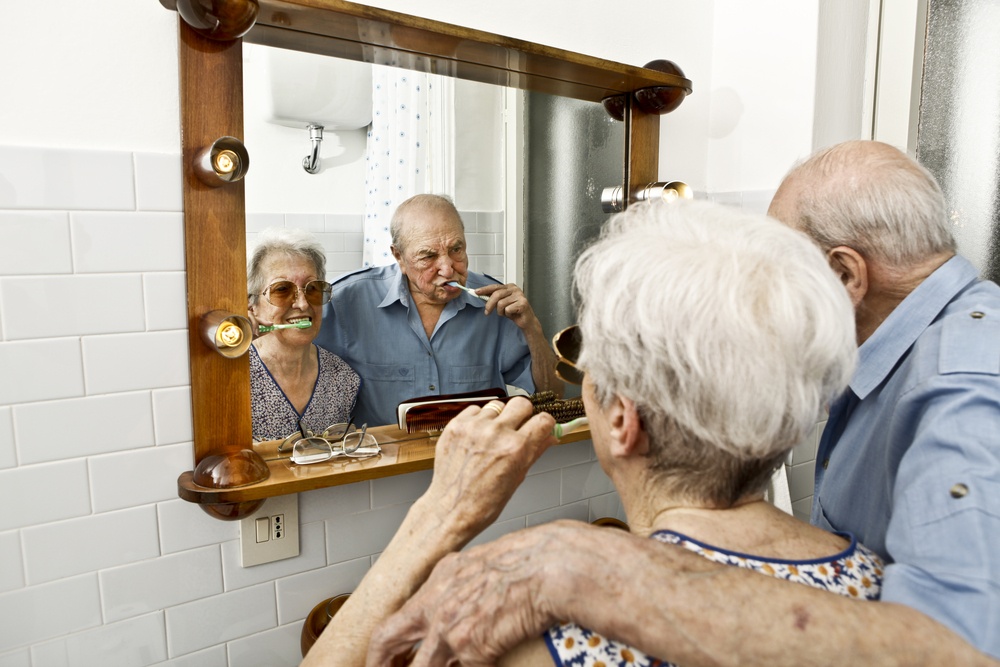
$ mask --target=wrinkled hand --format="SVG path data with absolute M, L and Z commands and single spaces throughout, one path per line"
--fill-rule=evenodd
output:
M 538 321 L 528 300 L 521 289 L 514 282 L 503 285 L 496 284 L 482 287 L 476 290 L 477 294 L 490 297 L 485 304 L 485 311 L 487 315 L 495 310 L 498 315 L 511 319 L 519 328 L 524 329 L 529 326 L 536 324 Z
M 252 311 L 248 311 L 247 317 L 250 322 L 251 326 L 252 338 L 255 339 L 267 335 L 272 332 L 265 332 L 261 333 L 259 330 L 260 326 L 271 326 L 274 322 L 267 322 L 259 321 L 255 316 Z
M 476 535 L 496 518 L 538 457 L 558 440 L 551 434 L 555 420 L 547 413 L 533 414 L 534 408 L 528 399 L 517 397 L 504 404 L 498 401 L 488 404 L 502 409 L 500 413 L 490 407 L 470 407 L 451 420 L 437 442 L 432 481 L 428 490 L 420 500 L 421 505 L 464 538 L 463 544 Z
M 576 572 L 581 580 L 595 581 L 606 573 L 605 560 L 599 553 L 604 539 L 630 539 L 627 533 L 570 521 L 558 521 L 509 534 L 494 541 L 442 559 L 422 587 L 399 611 L 388 618 L 372 635 L 367 658 L 368 667 L 398 664 L 421 642 L 410 664 L 414 667 L 443 667 L 459 662 L 464 666 L 482 667 L 495 665 L 499 659 L 525 640 L 538 637 L 545 629 L 560 620 L 554 605 L 557 601 L 548 599 L 545 593 L 546 584 L 565 591 L 567 572 Z

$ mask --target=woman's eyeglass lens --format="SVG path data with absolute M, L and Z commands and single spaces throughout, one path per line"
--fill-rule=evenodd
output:
M 582 347 L 582 335 L 578 325 L 574 325 L 559 332 L 553 336 L 552 342 L 553 348 L 558 358 L 555 370 L 556 375 L 565 382 L 573 384 L 582 384 L 584 373 L 576 364 Z
M 299 287 L 293 282 L 285 280 L 275 282 L 268 286 L 262 293 L 271 305 L 284 308 L 292 303 L 298 298 Z M 314 306 L 320 306 L 329 302 L 332 295 L 332 285 L 324 281 L 310 281 L 302 288 L 307 302 Z

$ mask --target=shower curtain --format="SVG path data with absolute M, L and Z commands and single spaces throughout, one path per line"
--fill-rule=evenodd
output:
M 454 159 L 454 84 L 452 79 L 425 73 L 375 65 L 373 69 L 373 121 L 368 133 L 366 158 L 363 266 L 368 267 L 392 263 L 390 221 L 397 206 L 411 196 L 424 193 L 446 194 L 454 198 L 455 188 Z

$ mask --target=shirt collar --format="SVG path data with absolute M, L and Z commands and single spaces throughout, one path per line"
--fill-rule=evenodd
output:
M 393 275 L 388 284 L 388 288 L 385 296 L 378 306 L 380 308 L 386 307 L 394 303 L 398 302 L 408 308 L 409 304 L 409 295 L 408 286 L 398 264 L 392 267 L 393 271 Z
M 860 346 L 857 370 L 850 384 L 852 390 L 861 400 L 880 385 L 921 334 L 938 316 L 958 293 L 977 279 L 977 270 L 964 258 L 956 254 L 936 270 L 905 298 L 880 325 L 868 340 Z

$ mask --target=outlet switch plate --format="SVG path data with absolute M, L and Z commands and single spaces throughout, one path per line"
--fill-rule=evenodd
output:
M 264 505 L 253 514 L 242 519 L 240 523 L 241 565 L 247 567 L 298 556 L 300 552 L 298 510 L 298 493 L 267 498 Z

